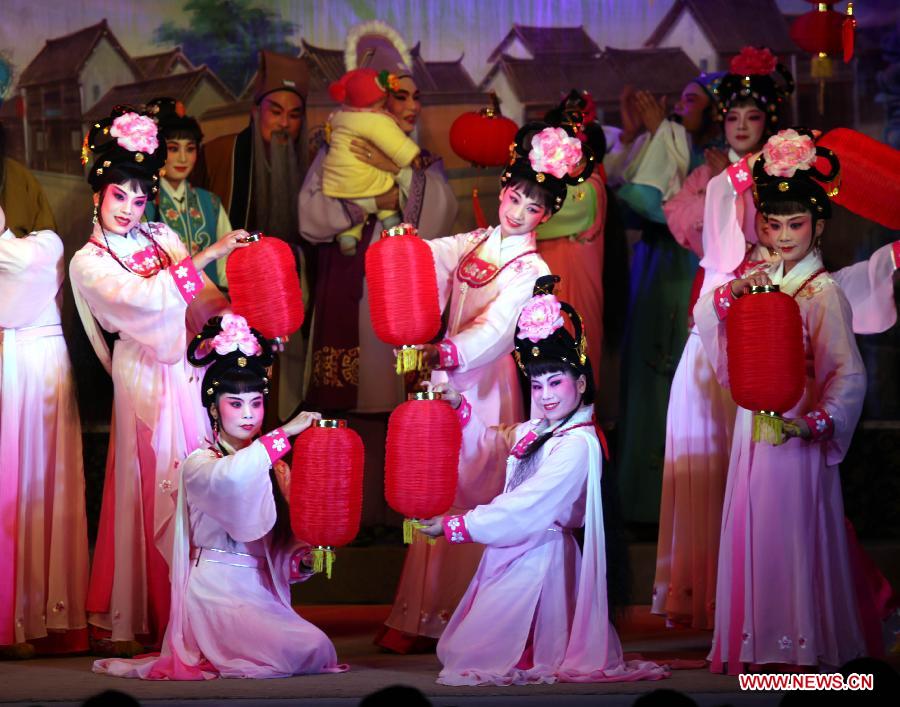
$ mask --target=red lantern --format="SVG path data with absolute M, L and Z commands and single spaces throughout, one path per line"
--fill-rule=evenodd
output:
M 304 317 L 302 295 L 294 254 L 290 246 L 283 241 L 254 232 L 249 235 L 251 246 L 232 251 L 225 265 L 233 311 L 245 317 L 250 325 L 269 339 L 286 338 L 296 332 L 302 325 Z
M 802 325 L 799 307 L 793 298 L 778 291 L 777 285 L 751 288 L 751 294 L 740 298 L 733 305 L 726 321 L 728 368 L 732 397 L 739 406 L 755 412 L 753 434 L 754 441 L 764 440 L 776 445 L 783 441 L 783 421 L 780 415 L 794 407 L 802 396 L 806 380 Z
M 809 53 L 814 54 L 822 53 L 832 55 L 841 53 L 843 46 L 843 39 L 842 35 L 844 15 L 833 10 L 826 8 L 812 11 L 799 16 L 795 19 L 790 28 L 789 33 L 791 38 L 800 48 Z
M 418 237 L 415 227 L 409 224 L 402 224 L 382 232 L 382 238 L 366 250 L 365 270 L 369 299 L 370 315 L 374 331 L 380 340 L 401 348 L 397 361 L 397 373 L 402 374 L 419 369 L 422 363 L 421 352 L 411 346 L 429 342 L 437 336 L 441 326 L 441 316 L 434 260 L 429 246 Z
M 347 427 L 345 420 L 321 420 L 298 436 L 295 446 L 291 478 L 290 501 L 291 526 L 296 537 L 313 546 L 314 568 L 318 572 L 324 568 L 329 579 L 334 559 L 334 548 L 351 542 L 357 535 L 361 518 L 364 457 L 363 444 L 358 434 Z
M 387 435 L 385 471 L 385 497 L 391 508 L 405 516 L 403 525 L 404 543 L 412 542 L 416 519 L 425 519 L 443 514 L 451 507 L 456 493 L 462 433 L 457 415 L 441 397 L 441 393 L 425 392 L 410 395 L 408 401 L 398 406 L 390 416 Z
M 816 143 L 832 150 L 837 156 L 841 166 L 840 186 L 832 200 L 854 213 L 894 230 L 900 229 L 900 182 L 897 177 L 900 173 L 900 151 L 854 130 L 846 128 L 838 128 L 827 132 Z
M 458 156 L 478 167 L 497 167 L 506 165 L 509 159 L 509 149 L 515 138 L 518 127 L 514 121 L 502 116 L 496 94 L 491 93 L 492 105 L 479 111 L 472 111 L 461 114 L 451 125 L 449 136 L 451 147 Z

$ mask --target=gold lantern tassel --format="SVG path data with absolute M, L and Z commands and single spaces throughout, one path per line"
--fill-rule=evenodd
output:
M 774 446 L 780 446 L 784 441 L 784 420 L 777 413 L 768 411 L 759 411 L 753 415 L 753 431 L 752 438 L 754 442 L 765 442 Z
M 430 545 L 434 545 L 436 541 L 435 539 L 422 533 L 415 532 L 425 527 L 418 519 L 410 518 L 405 518 L 403 522 L 403 540 L 404 544 L 411 544 L 424 539 Z
M 313 560 L 313 571 L 319 573 L 324 570 L 329 581 L 332 576 L 332 572 L 335 556 L 333 548 L 325 546 L 318 546 L 312 550 Z
M 424 362 L 424 355 L 422 351 L 412 346 L 408 346 L 404 345 L 398 350 L 396 362 L 396 371 L 398 375 L 403 375 L 409 372 L 420 370 Z

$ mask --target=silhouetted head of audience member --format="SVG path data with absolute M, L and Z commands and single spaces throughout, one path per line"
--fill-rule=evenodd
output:
M 656 689 L 637 698 L 633 704 L 633 707 L 698 707 L 696 701 L 686 694 L 675 690 L 667 689 Z
M 359 707 L 432 707 L 432 704 L 424 694 L 416 688 L 400 685 L 394 685 L 377 691 L 363 698 L 359 703 Z
M 140 703 L 133 697 L 123 692 L 115 690 L 107 690 L 89 698 L 83 702 L 82 707 L 140 707 Z

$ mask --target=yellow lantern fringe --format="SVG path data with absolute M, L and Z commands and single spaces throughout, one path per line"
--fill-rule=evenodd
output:
M 402 346 L 397 353 L 396 366 L 396 371 L 398 375 L 403 375 L 407 373 L 421 369 L 424 362 L 424 355 L 422 351 L 411 346 Z
M 765 442 L 774 446 L 780 446 L 784 441 L 784 420 L 774 412 L 761 411 L 754 414 L 753 419 L 753 431 L 752 438 L 754 442 Z
M 417 541 L 426 540 L 429 545 L 435 545 L 435 539 L 421 533 L 414 532 L 425 527 L 418 519 L 405 518 L 403 522 L 403 540 L 404 544 L 411 544 Z
M 324 570 L 328 579 L 332 579 L 332 570 L 335 559 L 335 554 L 333 548 L 325 546 L 318 546 L 312 550 L 313 560 L 313 568 L 314 572 L 319 573 Z

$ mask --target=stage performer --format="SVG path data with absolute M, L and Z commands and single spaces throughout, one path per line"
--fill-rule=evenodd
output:
M 488 500 L 462 513 L 429 519 L 423 532 L 432 537 L 442 536 L 454 552 L 469 543 L 484 546 L 484 554 L 474 577 L 436 648 L 443 667 L 437 682 L 450 685 L 509 684 L 654 680 L 666 677 L 666 669 L 646 661 L 625 661 L 608 611 L 603 506 L 601 498 L 602 449 L 593 418 L 593 390 L 581 316 L 552 294 L 554 275 L 538 281 L 533 298 L 522 308 L 515 340 L 516 360 L 530 381 L 534 419 L 520 424 L 495 427 L 484 422 L 467 399 L 451 387 L 446 389 L 448 403 L 456 407 L 463 429 L 460 485 L 478 484 L 477 494 L 484 495 L 483 479 L 467 477 L 465 470 L 489 466 L 501 469 Z M 584 527 L 584 555 L 572 532 Z M 567 314 L 574 336 L 566 328 L 562 314 Z
M 622 131 L 608 130 L 610 148 L 604 160 L 611 187 L 618 187 L 618 197 L 639 217 L 642 234 L 634 250 L 631 271 L 631 294 L 622 359 L 622 407 L 618 474 L 622 491 L 623 515 L 628 522 L 655 525 L 658 520 L 665 437 L 665 417 L 672 378 L 687 337 L 687 320 L 691 286 L 697 267 L 697 256 L 679 245 L 667 227 L 663 204 L 677 194 L 689 173 L 702 164 L 709 149 L 721 146 L 721 126 L 715 119 L 714 84 L 722 74 L 702 74 L 685 86 L 672 116 L 667 118 L 665 102 L 644 91 L 622 93 Z
M 267 369 L 272 364 L 271 343 L 247 325 L 243 317 L 230 314 L 213 318 L 189 346 L 188 359 L 192 365 L 205 369 L 201 389 L 202 403 L 212 424 L 213 437 L 181 463 L 172 558 L 172 611 L 161 655 L 133 660 L 106 659 L 94 662 L 94 672 L 147 679 L 194 680 L 221 678 L 271 678 L 346 670 L 338 665 L 334 646 L 323 632 L 299 616 L 291 606 L 290 583 L 307 579 L 313 574 L 310 547 L 293 539 L 289 519 L 290 469 L 281 458 L 291 450 L 288 438 L 300 434 L 322 415 L 303 411 L 281 427 L 260 436 L 269 381 Z
M 159 142 L 155 122 L 122 105 L 92 127 L 85 144 L 85 160 L 93 152 L 94 158 L 87 179 L 94 192 L 96 220 L 89 241 L 71 258 L 70 273 L 78 312 L 97 355 L 113 379 L 114 409 L 101 515 L 87 604 L 90 623 L 97 628 L 96 634 L 120 645 L 98 644 L 94 650 L 132 653 L 160 643 L 169 613 L 169 584 L 166 557 L 171 547 L 171 521 L 177 488 L 175 465 L 209 436 L 208 424 L 196 397 L 197 378 L 184 359 L 188 339 L 212 315 L 225 309 L 227 302 L 202 271 L 210 263 L 243 246 L 244 231 L 236 231 L 191 257 L 177 235 L 162 223 L 141 223 L 146 203 L 157 191 L 158 171 L 165 159 L 165 146 Z M 117 336 L 111 353 L 104 334 Z
M 591 356 L 593 381 L 596 390 L 599 385 L 599 367 L 603 343 L 604 289 L 603 281 L 607 198 L 603 169 L 596 169 L 583 184 L 570 187 L 561 210 L 552 220 L 539 226 L 536 231 L 538 251 L 552 272 L 562 278 L 558 288 L 559 296 L 569 302 L 584 317 L 588 350 Z M 546 114 L 544 118 L 547 123 L 555 126 L 568 125 L 574 129 L 577 137 L 589 146 L 598 163 L 602 161 L 606 148 L 602 127 L 596 121 L 596 105 L 590 93 L 573 89 L 556 108 Z
M 259 52 L 257 73 L 252 91 L 253 102 L 249 125 L 239 133 L 221 136 L 207 142 L 202 149 L 204 175 L 199 174 L 195 183 L 220 197 L 233 227 L 256 231 L 282 239 L 292 246 L 297 261 L 304 305 L 308 312 L 314 280 L 307 265 L 310 255 L 299 237 L 296 199 L 307 172 L 308 146 L 305 111 L 309 86 L 309 66 L 306 59 L 263 50 Z M 268 412 L 273 421 L 287 416 L 303 398 L 303 382 L 306 363 L 307 336 L 304 329 L 292 336 L 279 357 L 274 374 L 273 401 Z
M 400 89 L 397 75 L 384 71 L 378 72 L 369 68 L 359 68 L 348 72 L 328 88 L 331 96 L 342 103 L 342 108 L 329 117 L 327 128 L 330 146 L 323 164 L 323 191 L 328 197 L 350 199 L 368 213 L 373 213 L 386 229 L 401 222 L 397 211 L 378 209 L 373 200 L 397 186 L 392 172 L 368 165 L 357 158 L 352 150 L 352 141 L 362 138 L 373 144 L 401 169 L 407 168 L 420 153 L 420 148 L 400 127 L 398 119 L 384 109 L 388 91 Z M 336 238 L 342 253 L 348 256 L 354 256 L 364 225 L 358 222 Z
M 405 400 L 406 388 L 404 379 L 386 373 L 395 365 L 391 346 L 377 339 L 371 324 L 364 274 L 365 250 L 382 235 L 383 225 L 350 200 L 330 198 L 323 191 L 323 165 L 329 149 L 327 145 L 321 148 L 310 168 L 299 197 L 299 220 L 301 236 L 315 246 L 318 275 L 312 335 L 310 377 L 305 404 L 324 410 L 385 414 Z M 423 150 L 415 164 L 402 169 L 372 143 L 358 138 L 350 147 L 361 164 L 391 173 L 399 187 L 375 199 L 377 209 L 400 211 L 403 220 L 416 226 L 420 236 L 426 239 L 451 232 L 458 206 L 440 157 Z M 348 70 L 357 67 L 395 74 L 398 83 L 388 91 L 385 106 L 406 134 L 413 136 L 421 111 L 420 93 L 412 74 L 412 61 L 405 43 L 392 27 L 377 21 L 355 26 L 348 37 L 345 55 Z M 363 224 L 362 236 L 354 257 L 341 256 L 336 236 L 359 224 Z M 386 416 L 382 416 L 379 436 L 382 440 L 386 432 Z
M 431 379 L 435 383 L 449 382 L 456 390 L 467 394 L 474 409 L 486 424 L 509 424 L 522 417 L 521 391 L 511 353 L 518 313 L 531 296 L 536 279 L 550 272 L 536 250 L 535 227 L 551 218 L 561 208 L 569 185 L 582 184 L 589 178 L 594 165 L 589 149 L 564 128 L 529 122 L 516 133 L 513 156 L 501 176 L 499 226 L 427 241 L 433 252 L 442 304 L 448 302 L 449 323 L 444 337 L 439 343 L 423 345 L 427 364 L 436 370 Z M 410 546 L 391 613 L 377 642 L 384 647 L 400 651 L 426 647 L 441 634 L 475 570 L 483 548 L 473 545 L 460 552 L 452 552 L 440 538 L 436 544 L 414 543 Z M 480 495 L 475 484 L 458 496 L 454 505 L 463 509 L 491 497 Z M 493 468 L 463 470 L 471 476 L 485 475 L 484 487 L 489 487 Z
M 178 234 L 192 256 L 232 231 L 231 223 L 219 197 L 211 192 L 192 185 L 189 180 L 196 164 L 203 136 L 200 126 L 194 118 L 186 115 L 183 104 L 168 96 L 152 99 L 146 106 L 147 114 L 158 124 L 160 136 L 166 146 L 166 162 L 161 173 L 160 188 L 156 198 L 148 203 L 145 213 L 146 220 L 162 222 Z M 220 259 L 206 267 L 204 271 L 213 283 L 223 289 L 227 288 L 224 259 Z
M 46 229 L 17 237 L 7 225 L 5 210 L 0 206 L 0 389 L 0 604 L 0 657 L 26 658 L 37 653 L 50 654 L 81 652 L 88 649 L 87 621 L 84 609 L 88 582 L 88 550 L 81 431 L 68 354 L 61 326 L 60 307 L 63 276 L 63 243 L 55 232 Z
M 709 658 L 713 672 L 741 673 L 747 665 L 784 664 L 803 666 L 838 666 L 866 652 L 850 563 L 838 466 L 849 446 L 862 406 L 867 381 L 852 329 L 852 313 L 845 294 L 824 269 L 818 246 L 832 206 L 823 184 L 833 184 L 840 170 L 836 157 L 818 148 L 831 166 L 827 175 L 813 167 L 818 152 L 809 131 L 784 130 L 769 139 L 753 167 L 756 205 L 765 218 L 772 244 L 782 260 L 764 272 L 736 278 L 704 295 L 694 309 L 699 332 L 719 380 L 728 386 L 725 321 L 734 300 L 747 294 L 751 286 L 773 283 L 797 302 L 802 317 L 807 377 L 803 397 L 785 416 L 785 440 L 779 446 L 752 440 L 753 412 L 739 407 L 727 479 L 719 554 L 713 645 Z M 790 587 L 790 592 L 773 592 L 772 587 Z

